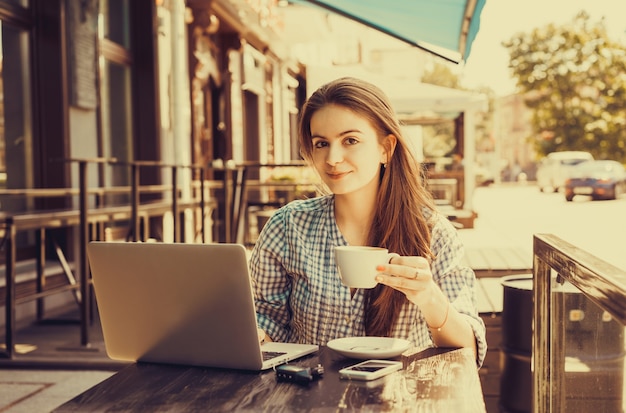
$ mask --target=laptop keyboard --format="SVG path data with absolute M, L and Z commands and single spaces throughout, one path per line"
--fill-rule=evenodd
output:
M 286 354 L 286 352 L 265 351 L 264 351 L 262 351 L 263 362 Z

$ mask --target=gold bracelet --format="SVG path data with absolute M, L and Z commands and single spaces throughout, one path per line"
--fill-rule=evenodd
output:
M 451 305 L 449 301 L 446 309 L 445 317 L 443 321 L 440 326 L 436 327 L 431 326 L 427 323 L 426 323 L 428 328 L 432 330 L 437 330 L 435 331 L 440 332 L 447 322 L 449 313 L 450 305 Z

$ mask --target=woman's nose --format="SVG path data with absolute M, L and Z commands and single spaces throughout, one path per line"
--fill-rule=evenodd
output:
M 330 145 L 327 154 L 326 163 L 332 166 L 342 162 L 343 160 L 343 153 L 342 148 L 338 145 Z

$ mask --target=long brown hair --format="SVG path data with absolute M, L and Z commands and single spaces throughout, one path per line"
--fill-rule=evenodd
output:
M 304 105 L 300 114 L 299 133 L 302 157 L 312 163 L 313 144 L 310 129 L 311 118 L 316 111 L 330 104 L 342 106 L 369 120 L 378 133 L 379 140 L 385 145 L 387 135 L 394 135 L 398 141 L 386 166 L 381 167 L 380 184 L 374 218 L 368 236 L 368 245 L 381 246 L 401 255 L 417 255 L 425 257 L 430 260 L 432 256 L 430 248 L 431 229 L 424 209 L 434 211 L 434 203 L 431 195 L 424 187 L 423 170 L 415 158 L 401 130 L 400 124 L 386 94 L 377 87 L 360 79 L 345 77 L 327 83 L 314 92 Z M 386 336 L 390 334 L 399 314 L 402 305 L 406 299 L 403 293 L 386 286 L 380 285 L 366 293 L 365 320 L 366 335 Z

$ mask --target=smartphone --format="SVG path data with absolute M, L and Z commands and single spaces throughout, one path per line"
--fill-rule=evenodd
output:
M 341 378 L 347 378 L 357 380 L 373 380 L 384 376 L 402 368 L 402 361 L 380 360 L 369 360 L 341 369 L 339 372 Z

